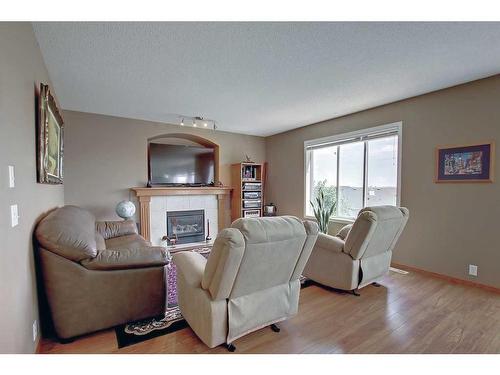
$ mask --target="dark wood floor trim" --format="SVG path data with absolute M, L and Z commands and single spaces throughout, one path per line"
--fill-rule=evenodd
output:
M 468 280 L 461 279 L 450 276 L 429 271 L 410 266 L 392 262 L 390 266 L 404 270 L 422 273 L 430 276 L 446 280 L 452 283 L 465 285 L 483 289 L 495 293 L 500 294 L 500 289 L 492 286 L 483 284 Z

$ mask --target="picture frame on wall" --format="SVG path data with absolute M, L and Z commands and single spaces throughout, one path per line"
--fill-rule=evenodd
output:
M 436 162 L 435 183 L 473 183 L 482 182 L 489 183 L 493 181 L 494 159 L 494 142 L 481 143 L 467 145 L 445 146 L 438 146 L 436 149 Z
M 63 179 L 64 123 L 53 97 L 50 92 L 49 86 L 42 83 L 40 87 L 38 106 L 37 143 L 37 179 L 39 183 L 50 184 L 63 184 Z

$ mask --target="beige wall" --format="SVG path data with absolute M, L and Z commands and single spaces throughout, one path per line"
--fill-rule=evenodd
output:
M 435 163 L 434 150 L 437 145 L 462 144 L 493 140 L 498 143 L 500 139 L 500 75 L 421 96 L 280 134 L 267 138 L 266 152 L 269 169 L 268 199 L 276 203 L 280 214 L 303 215 L 304 195 L 304 161 L 303 142 L 307 140 L 399 121 L 403 121 L 402 167 L 402 204 L 410 209 L 410 220 L 394 253 L 393 260 L 400 263 L 460 278 L 500 287 L 500 243 L 499 239 L 500 191 L 498 180 L 489 184 L 474 183 L 464 184 L 435 184 L 433 180 Z M 478 278 L 469 277 L 467 273 L 468 263 L 480 266 Z M 498 177 L 498 155 L 495 170 Z
M 0 240 L 0 353 L 34 353 L 35 345 L 32 338 L 32 324 L 35 319 L 39 322 L 32 242 L 33 225 L 40 215 L 51 209 L 64 203 L 64 187 L 36 184 L 35 101 L 35 89 L 40 82 L 51 83 L 30 23 L 0 23 L 0 189 Z M 18 227 L 10 228 L 10 204 L 18 204 L 20 220 Z M 16 174 L 16 188 L 8 188 L 8 165 L 14 165 Z
M 65 132 L 65 203 L 77 205 L 88 209 L 100 219 L 117 219 L 114 209 L 118 201 L 134 197 L 129 194 L 129 187 L 145 186 L 147 182 L 147 142 L 149 138 L 160 135 L 181 132 L 195 134 L 210 140 L 220 146 L 220 179 L 226 185 L 231 185 L 230 164 L 244 161 L 246 153 L 257 162 L 265 161 L 265 138 L 224 132 L 181 127 L 177 125 L 166 124 L 71 111 L 64 111 L 63 115 L 66 127 Z

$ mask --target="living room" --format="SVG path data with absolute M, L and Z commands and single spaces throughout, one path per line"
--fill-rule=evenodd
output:
M 497 243 L 498 194 L 496 142 L 500 136 L 500 113 L 500 22 L 468 22 L 460 14 L 449 22 L 408 22 L 402 13 L 390 21 L 354 18 L 327 21 L 320 15 L 313 19 L 242 18 L 239 14 L 222 17 L 179 17 L 169 20 L 143 17 L 137 22 L 61 22 L 73 18 L 19 17 L 14 14 L 0 23 L 1 193 L 2 197 L 0 285 L 1 311 L 0 353 L 11 354 L 343 354 L 410 354 L 417 363 L 421 354 L 442 354 L 445 362 L 466 354 L 492 354 L 497 366 L 500 352 L 500 256 Z M 476 365 L 488 357 L 478 356 Z

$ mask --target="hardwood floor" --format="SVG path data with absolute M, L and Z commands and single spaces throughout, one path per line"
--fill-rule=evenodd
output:
M 415 272 L 406 275 L 390 272 L 380 283 L 382 287 L 369 286 L 361 289 L 361 297 L 345 294 L 340 294 L 328 289 L 314 285 L 302 290 L 298 315 L 280 324 L 281 332 L 276 334 L 269 328 L 259 330 L 235 341 L 238 353 L 500 353 L 500 294 L 468 286 L 454 284 L 441 279 Z M 51 339 L 42 339 L 41 353 L 229 353 L 222 347 L 208 349 L 189 328 L 178 331 L 118 350 L 114 330 L 103 331 L 81 338 L 70 344 L 61 344 Z

